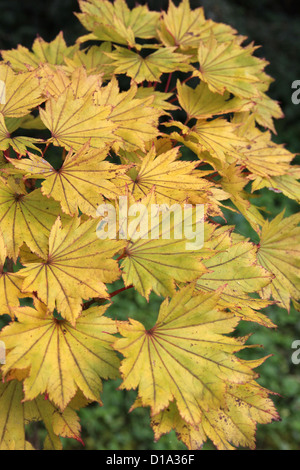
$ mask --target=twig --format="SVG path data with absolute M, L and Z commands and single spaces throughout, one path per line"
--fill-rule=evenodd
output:
M 117 290 L 110 294 L 110 298 L 111 298 L 120 293 L 133 287 L 133 285 L 128 285 L 130 286 L 124 287 L 122 288 Z
M 165 93 L 169 92 L 168 91 L 169 86 L 171 81 L 172 75 L 172 73 L 170 73 L 168 77 L 167 84 L 166 83 Z

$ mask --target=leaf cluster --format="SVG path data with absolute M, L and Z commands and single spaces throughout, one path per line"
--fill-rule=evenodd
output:
M 261 188 L 269 188 L 299 202 L 299 167 L 292 163 L 295 155 L 272 140 L 275 119 L 283 117 L 279 104 L 266 94 L 272 79 L 265 70 L 268 63 L 255 55 L 256 47 L 229 26 L 206 19 L 202 8 L 191 10 L 188 0 L 183 0 L 177 8 L 170 0 L 168 11 L 159 13 L 140 5 L 130 10 L 124 0 L 80 0 L 79 20 L 88 32 L 68 47 L 61 33 L 49 44 L 38 36 L 30 50 L 20 45 L 14 50 L 2 51 L 0 75 L 0 315 L 9 315 L 9 323 L 0 331 L 0 339 L 6 347 L 6 362 L 1 366 L 0 403 L 0 449 L 32 449 L 24 433 L 28 422 L 43 421 L 47 431 L 44 449 L 61 449 L 60 436 L 81 439 L 77 410 L 95 401 L 101 405 L 102 380 L 121 378 L 120 389 L 139 391 L 132 408 L 149 407 L 155 440 L 173 429 L 188 449 L 200 449 L 208 438 L 219 449 L 254 448 L 256 425 L 280 419 L 267 390 L 258 384 L 256 368 L 267 358 L 244 360 L 237 354 L 247 348 L 247 338 L 233 335 L 240 321 L 254 322 L 267 328 L 276 328 L 262 309 L 275 303 L 289 311 L 291 301 L 299 307 L 299 213 L 286 218 L 283 212 L 271 221 L 253 201 Z M 131 287 L 148 300 L 151 291 L 164 299 L 151 329 L 135 319 L 113 320 L 109 315 L 113 297 Z M 122 199 L 144 206 L 138 218 L 127 213 L 131 231 L 119 227 L 115 237 L 100 238 L 98 232 L 105 220 L 97 208 L 109 204 L 119 214 Z M 190 226 L 195 227 L 195 207 L 203 205 L 204 244 L 187 250 L 188 235 L 176 236 L 180 224 L 175 216 L 189 204 L 192 208 Z M 242 215 L 256 233 L 260 242 L 254 244 L 226 222 L 224 210 Z M 145 222 L 152 206 L 176 207 L 173 216 L 167 211 L 159 216 L 155 238 Z M 124 287 L 111 293 L 111 284 L 121 279 Z M 171 236 L 164 237 L 167 217 L 171 224 Z M 194 159 L 185 159 L 185 149 L 192 151 Z

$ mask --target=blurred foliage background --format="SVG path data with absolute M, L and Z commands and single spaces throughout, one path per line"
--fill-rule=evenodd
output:
M 192 7 L 204 6 L 207 18 L 230 24 L 256 44 L 262 46 L 256 53 L 265 58 L 271 63 L 266 70 L 275 80 L 269 91 L 271 97 L 281 102 L 285 117 L 276 123 L 277 134 L 273 140 L 285 144 L 291 152 L 300 152 L 300 107 L 291 103 L 291 83 L 300 77 L 300 2 L 294 0 L 191 0 Z M 257 427 L 257 450 L 300 450 L 300 365 L 293 365 L 291 361 L 292 350 L 291 345 L 293 341 L 300 338 L 300 325 L 299 314 L 292 307 L 290 314 L 274 306 L 268 308 L 266 312 L 277 326 L 277 330 L 268 330 L 258 325 L 242 322 L 236 334 L 243 335 L 253 333 L 247 344 L 263 344 L 263 349 L 255 348 L 248 351 L 246 357 L 253 358 L 272 355 L 260 368 L 259 383 L 277 394 L 273 397 L 281 417 L 281 422 Z M 104 406 L 92 405 L 80 411 L 84 447 L 79 443 L 64 439 L 64 449 L 109 450 L 184 450 L 185 446 L 177 440 L 175 432 L 163 437 L 155 444 L 152 431 L 149 425 L 149 414 L 147 409 L 139 409 L 127 414 L 135 399 L 136 393 L 117 390 L 120 381 L 104 383 L 103 398 Z M 0 0 L 0 49 L 11 49 L 20 44 L 30 47 L 37 34 L 49 42 L 62 29 L 68 45 L 72 44 L 85 31 L 72 12 L 79 11 L 77 0 L 61 0 L 26 2 L 22 0 Z M 133 290 L 128 290 L 113 298 L 113 304 L 109 311 L 112 318 L 125 319 L 129 317 L 140 320 L 148 327 L 154 326 L 161 301 L 157 296 L 152 295 L 149 303 Z M 287 216 L 298 210 L 297 204 L 282 195 L 265 189 L 260 192 L 261 197 L 256 203 L 266 208 L 268 217 L 272 218 L 285 208 Z M 233 216 L 227 211 L 228 223 L 234 223 L 238 232 L 255 240 L 253 233 L 242 217 Z M 44 430 L 37 424 L 30 427 L 29 438 L 37 447 L 41 447 Z M 167 8 L 168 1 L 148 0 L 149 8 L 158 10 Z M 110 287 L 112 291 L 122 286 L 119 282 Z M 2 316 L 0 323 L 0 329 L 6 320 Z M 214 448 L 208 442 L 204 449 Z M 134 6 L 134 1 L 128 0 L 129 6 Z

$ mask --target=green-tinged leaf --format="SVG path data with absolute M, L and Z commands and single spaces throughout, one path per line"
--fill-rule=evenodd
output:
M 72 401 L 68 407 L 62 412 L 48 400 L 43 396 L 39 396 L 35 399 L 31 401 L 23 402 L 23 383 L 16 380 L 11 380 L 5 383 L 0 383 L 0 401 L 1 405 L 0 428 L 0 450 L 34 450 L 32 446 L 26 439 L 26 426 L 32 422 L 40 421 L 42 420 L 47 431 L 47 436 L 45 442 L 45 449 L 50 450 L 62 450 L 62 445 L 59 436 L 72 438 L 80 440 L 80 428 L 79 420 Z
M 7 251 L 2 233 L 0 228 L 0 315 L 8 314 L 14 317 L 13 308 L 19 306 L 19 298 L 22 297 L 21 289 L 22 283 L 22 278 L 17 273 L 5 272 L 4 270 L 4 266 L 7 255 Z
M 148 300 L 151 290 L 162 296 L 175 295 L 175 282 L 190 282 L 199 277 L 206 269 L 199 259 L 204 256 L 205 248 L 202 250 L 204 237 L 203 233 L 204 229 L 203 211 L 189 210 L 183 217 L 183 209 L 179 203 L 169 207 L 165 205 L 160 206 L 156 204 L 155 194 L 153 190 L 148 196 L 141 200 L 142 206 L 135 206 L 139 214 L 138 218 L 134 206 L 128 220 L 127 227 L 121 226 L 120 233 L 127 241 L 126 247 L 124 251 L 124 259 L 121 265 L 123 278 L 126 286 L 133 284 L 136 290 Z
M 135 38 L 149 39 L 156 36 L 156 29 L 160 14 L 157 12 L 149 11 L 147 6 L 143 6 L 139 5 L 130 10 L 124 0 L 116 0 L 112 3 L 106 0 L 99 1 L 97 0 L 81 0 L 79 2 L 82 13 L 75 13 L 86 29 L 93 32 L 93 35 L 96 39 L 134 46 L 136 45 Z
M 256 177 L 252 184 L 252 191 L 258 190 L 264 187 L 268 187 L 272 191 L 279 193 L 283 192 L 282 193 L 286 196 L 299 202 L 300 202 L 300 182 L 298 181 L 300 178 L 300 167 L 296 165 L 292 165 L 288 171 L 288 174 L 278 176 L 268 177 Z
M 62 32 L 60 32 L 53 41 L 49 42 L 44 41 L 41 37 L 38 36 L 33 43 L 32 48 L 32 52 L 25 47 L 18 45 L 17 49 L 10 50 L 1 52 L 3 59 L 11 65 L 14 70 L 19 71 L 26 71 L 30 68 L 37 69 L 40 64 L 47 63 L 55 65 L 62 65 L 65 57 L 72 57 L 79 48 L 78 45 L 67 47 Z
M 223 288 L 220 298 L 220 305 L 225 308 L 228 308 L 236 315 L 247 321 L 253 321 L 270 326 L 275 326 L 265 315 L 261 314 L 256 311 L 268 305 L 268 302 L 264 302 L 247 296 L 246 294 L 257 292 L 268 285 L 272 281 L 273 275 L 257 263 L 256 255 L 257 247 L 246 240 L 236 242 L 230 235 L 230 232 L 225 232 L 218 236 L 218 230 L 214 235 L 215 237 L 211 243 L 211 247 L 215 250 L 215 254 L 208 259 L 203 261 L 209 272 L 203 274 L 197 282 L 197 289 L 205 291 L 212 292 L 223 286 Z
M 265 63 L 252 55 L 256 48 L 251 45 L 244 47 L 239 46 L 235 41 L 219 44 L 212 34 L 208 43 L 199 43 L 198 54 L 199 69 L 194 70 L 194 75 L 205 81 L 212 92 L 216 92 L 223 95 L 226 90 L 241 98 L 252 98 L 259 95 L 256 85 L 259 81 L 258 75 L 264 67 Z
M 120 369 L 123 381 L 120 387 L 124 389 L 138 388 L 138 394 L 143 406 L 150 406 L 152 417 L 164 409 L 175 399 L 181 416 L 188 423 L 197 427 L 202 421 L 202 409 L 208 411 L 211 407 L 216 408 L 225 405 L 224 394 L 227 383 L 242 383 L 250 381 L 254 376 L 253 370 L 232 354 L 244 348 L 244 340 L 224 336 L 233 330 L 238 321 L 233 315 L 220 312 L 216 309 L 219 295 L 215 293 L 201 294 L 192 296 L 194 285 L 181 289 L 169 303 L 168 298 L 163 302 L 156 325 L 147 332 L 142 324 L 134 320 L 119 325 L 119 331 L 123 337 L 115 342 L 114 347 L 125 356 Z
M 113 64 L 115 67 L 115 73 L 118 74 L 124 73 L 131 78 L 137 83 L 142 83 L 144 80 L 152 82 L 160 82 L 161 73 L 171 73 L 175 71 L 187 72 L 192 68 L 187 64 L 189 57 L 175 52 L 176 48 L 175 47 L 171 47 L 160 49 L 149 55 L 145 58 L 135 52 L 122 47 L 116 46 L 116 49 L 111 53 L 107 53 L 107 56 L 114 60 Z
M 9 126 L 7 126 L 3 115 L 0 114 L 0 150 L 6 150 L 11 146 L 18 155 L 21 156 L 26 155 L 27 149 L 33 149 L 39 151 L 41 150 L 37 147 L 36 147 L 35 143 L 43 142 L 43 140 L 35 138 L 22 136 L 10 136 L 13 131 L 9 129 Z
M 76 51 L 72 58 L 68 57 L 64 57 L 64 61 L 66 65 L 65 69 L 70 72 L 72 72 L 79 67 L 84 66 L 88 74 L 100 73 L 103 79 L 111 78 L 113 74 L 115 67 L 111 65 L 113 61 L 104 53 L 111 52 L 112 48 L 110 42 L 105 42 L 98 46 L 93 46 L 87 49 L 83 50 Z
M 273 273 L 275 277 L 270 285 L 263 289 L 262 294 L 263 298 L 268 298 L 272 295 L 273 299 L 277 301 L 281 306 L 289 311 L 290 307 L 290 299 L 297 301 L 300 297 L 300 250 L 299 243 L 300 229 L 298 225 L 300 221 L 300 215 L 296 214 L 284 219 L 284 211 L 270 222 L 266 221 L 261 230 L 260 242 L 257 256 L 260 264 L 266 268 L 269 272 Z
M 230 93 L 226 92 L 222 95 L 211 91 L 206 83 L 202 81 L 195 89 L 183 84 L 182 85 L 178 79 L 177 83 L 177 87 L 179 103 L 186 112 L 189 118 L 204 119 L 210 118 L 216 115 L 235 112 L 247 111 L 253 107 L 253 105 L 250 100 L 245 100 L 235 97 L 230 100 Z
M 27 194 L 26 188 L 20 181 L 13 178 L 6 180 L 0 177 L 0 225 L 7 251 L 7 256 L 16 260 L 19 253 L 19 249 L 25 241 L 32 251 L 42 256 L 45 254 L 45 247 L 50 233 L 50 229 L 61 212 L 59 203 L 42 195 L 41 190 L 37 189 Z
M 190 8 L 189 0 L 183 0 L 177 8 L 172 1 L 169 2 L 168 11 L 163 13 L 163 19 L 161 20 L 158 32 L 160 38 L 164 44 L 168 46 L 197 47 L 199 43 L 200 37 L 201 26 L 205 24 L 205 20 L 203 8 L 198 8 L 192 11 Z
M 40 394 L 47 393 L 51 401 L 63 411 L 74 397 L 77 391 L 81 390 L 86 398 L 101 403 L 100 394 L 102 387 L 102 379 L 114 378 L 118 377 L 118 369 L 119 361 L 111 346 L 116 328 L 114 321 L 104 316 L 107 306 L 91 308 L 83 312 L 75 327 L 65 321 L 60 321 L 48 315 L 47 308 L 39 302 L 35 302 L 36 309 L 28 307 L 21 307 L 15 310 L 18 321 L 9 325 L 2 330 L 0 336 L 5 343 L 9 351 L 3 371 L 5 375 L 12 370 L 29 370 L 24 382 L 24 388 L 25 400 L 32 400 Z M 55 429 L 61 431 L 62 423 L 56 423 Z M 68 433 L 65 426 L 63 434 Z

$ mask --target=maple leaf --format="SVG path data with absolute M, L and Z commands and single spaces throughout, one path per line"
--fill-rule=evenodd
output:
M 267 187 L 271 190 L 277 192 L 281 192 L 288 197 L 297 201 L 300 202 L 300 184 L 298 180 L 300 179 L 300 166 L 292 165 L 289 169 L 287 174 L 283 175 L 276 176 L 270 177 L 255 177 L 255 181 L 252 182 L 252 191 L 258 190 L 264 187 Z M 252 179 L 251 174 L 248 179 Z
M 22 383 L 15 380 L 6 384 L 0 383 L 0 402 L 1 406 L 0 425 L 0 450 L 33 450 L 32 445 L 26 440 L 25 435 L 24 405 L 22 402 L 23 396 Z
M 300 262 L 299 241 L 300 229 L 298 225 L 300 221 L 300 214 L 295 214 L 284 219 L 284 211 L 270 222 L 266 220 L 261 230 L 260 242 L 258 246 L 257 257 L 262 266 L 275 275 L 272 283 L 263 289 L 262 294 L 263 298 L 268 298 L 272 295 L 279 305 L 289 311 L 290 307 L 290 299 L 297 301 L 300 297 Z
M 75 14 L 87 30 L 92 31 L 92 35 L 87 35 L 78 39 L 82 42 L 91 38 L 123 44 L 127 44 L 132 47 L 136 45 L 135 38 L 149 39 L 156 36 L 156 29 L 160 15 L 158 12 L 149 11 L 148 7 L 139 5 L 130 10 L 124 0 L 115 0 L 113 4 L 106 0 L 99 1 L 97 0 L 80 0 L 79 3 L 82 13 Z
M 149 406 L 155 439 L 173 429 L 189 449 L 200 449 L 209 438 L 218 449 L 254 448 L 256 424 L 279 419 L 268 391 L 255 383 L 256 369 L 266 358 L 248 361 L 235 356 L 246 348 L 248 336 L 237 338 L 235 330 L 241 319 L 271 328 L 277 327 L 262 310 L 275 303 L 289 310 L 290 299 L 299 310 L 299 214 L 284 218 L 283 213 L 270 222 L 263 219 L 264 208 L 251 203 L 257 196 L 250 193 L 265 187 L 299 201 L 299 167 L 291 164 L 295 155 L 271 140 L 276 131 L 273 120 L 283 116 L 279 104 L 266 94 L 273 79 L 265 73 L 266 61 L 255 56 L 256 47 L 228 25 L 205 19 L 202 7 L 192 11 L 188 0 L 177 6 L 170 0 L 167 12 L 151 12 L 146 5 L 129 9 L 125 0 L 79 0 L 81 11 L 77 16 L 89 33 L 79 38 L 74 46 L 68 47 L 61 32 L 51 43 L 38 37 L 30 50 L 22 46 L 3 52 L 0 73 L 0 313 L 10 315 L 11 321 L 0 333 L 0 342 L 5 342 L 6 362 L 0 369 L 0 450 L 34 449 L 26 439 L 27 423 L 43 421 L 46 428 L 45 450 L 62 449 L 61 436 L 81 440 L 79 419 L 75 411 L 94 401 L 101 403 L 102 380 L 122 376 L 121 389 L 138 389 L 138 397 L 132 408 Z M 105 316 L 109 298 L 130 287 L 149 300 L 151 292 L 164 297 L 155 326 L 147 330 L 138 320 L 114 321 Z M 226 209 L 245 219 L 261 238 L 256 246 L 227 224 Z M 109 295 L 107 285 L 122 277 L 125 286 Z M 172 77 L 175 72 L 191 72 L 169 91 Z M 116 212 L 113 236 L 110 232 L 110 211 L 107 204 Z M 52 135 L 46 140 L 21 135 L 24 128 L 35 136 Z M 81 44 L 89 40 L 104 43 L 81 49 Z M 18 306 L 28 296 L 34 308 Z M 164 88 L 160 82 L 162 73 L 170 75 Z M 49 147 L 50 143 L 63 148 L 62 154 Z M 222 226 L 210 219 L 221 216 Z M 89 308 L 94 303 L 106 306 Z M 119 353 L 124 356 L 120 366 Z
M 254 115 L 256 122 L 260 125 L 271 130 L 276 135 L 276 130 L 272 119 L 279 119 L 285 117 L 278 102 L 272 99 L 267 95 L 261 91 L 259 98 L 253 100 L 255 105 L 252 110 L 252 112 Z
M 261 423 L 266 424 L 280 419 L 278 414 L 275 409 L 274 405 L 268 396 L 270 392 L 254 382 L 241 385 L 229 384 L 226 396 L 226 407 L 217 409 L 202 410 L 202 420 L 200 425 L 196 428 L 185 421 L 180 415 L 175 402 L 170 403 L 169 406 L 151 419 L 151 425 L 154 431 L 155 442 L 164 434 L 169 432 L 174 429 L 179 439 L 183 441 L 190 450 L 200 450 L 207 438 L 211 439 L 215 446 L 220 450 L 234 450 L 236 446 L 250 447 L 250 449 L 255 449 L 255 443 L 256 423 Z
M 57 202 L 42 195 L 39 188 L 28 194 L 25 187 L 21 180 L 9 177 L 7 181 L 0 176 L 0 222 L 4 240 L 7 250 L 7 256 L 16 261 L 19 253 L 20 246 L 25 242 L 33 252 L 43 256 L 45 252 L 45 244 L 49 236 L 51 227 L 57 218 L 61 213 L 60 206 Z
M 177 84 L 178 99 L 181 106 L 186 111 L 189 118 L 203 119 L 207 119 L 217 115 L 228 113 L 247 111 L 253 107 L 253 105 L 250 100 L 243 100 L 237 97 L 231 98 L 230 100 L 230 93 L 226 92 L 222 95 L 211 91 L 206 83 L 202 81 L 195 89 L 183 84 L 182 85 L 178 79 Z
M 22 283 L 22 278 L 16 273 L 4 272 L 4 266 L 7 255 L 7 251 L 2 233 L 0 228 L 0 315 L 8 314 L 14 317 L 12 306 L 13 307 L 19 306 L 19 298 L 22 297 L 21 289 Z
M 51 229 L 48 244 L 45 243 L 44 254 L 42 258 L 25 264 L 25 268 L 20 273 L 24 279 L 22 290 L 26 292 L 37 292 L 38 296 L 52 312 L 55 308 L 74 325 L 82 310 L 82 299 L 88 299 L 92 297 L 108 298 L 106 283 L 115 281 L 120 275 L 118 264 L 112 257 L 125 245 L 125 241 L 107 240 L 100 240 L 96 235 L 97 221 L 92 220 L 84 222 L 80 225 L 80 218 L 74 218 L 63 226 L 59 217 Z
M 223 286 L 219 304 L 224 308 L 230 309 L 236 315 L 247 321 L 254 321 L 265 326 L 274 327 L 274 324 L 265 315 L 256 311 L 269 305 L 269 303 L 247 296 L 247 293 L 254 293 L 259 291 L 268 285 L 272 282 L 273 275 L 268 271 L 258 264 L 256 256 L 257 247 L 245 239 L 239 240 L 235 240 L 233 235 L 231 235 L 231 231 L 216 230 L 210 242 L 210 247 L 215 251 L 213 255 L 207 259 L 203 260 L 203 264 L 207 267 L 208 271 L 201 276 L 197 281 L 196 288 L 202 291 L 212 292 Z
M 108 118 L 111 122 L 115 124 L 117 128 L 114 133 L 119 139 L 113 148 L 118 151 L 120 146 L 126 150 L 132 150 L 138 148 L 145 151 L 145 143 L 158 136 L 159 132 L 157 128 L 159 118 L 162 112 L 152 105 L 154 98 L 152 95 L 142 99 L 136 98 L 138 87 L 134 84 L 127 92 L 120 92 L 117 80 L 114 76 L 109 84 L 94 93 L 94 98 L 96 106 L 112 106 L 111 112 L 109 113 Z
M 174 126 L 179 127 L 182 131 L 183 139 L 180 138 L 177 133 L 173 133 L 170 135 L 180 141 L 187 138 L 192 140 L 196 149 L 197 154 L 205 151 L 209 152 L 212 157 L 224 162 L 228 159 L 228 155 L 233 155 L 237 159 L 237 152 L 236 148 L 244 142 L 244 139 L 236 135 L 236 127 L 225 119 L 221 118 L 217 118 L 211 121 L 203 120 L 198 120 L 192 129 L 178 121 L 170 121 L 163 124 L 169 127 Z
M 11 136 L 11 132 L 12 133 L 19 127 L 18 122 L 13 122 L 14 118 L 11 118 L 10 122 L 6 123 L 4 116 L 0 113 L 0 150 L 6 150 L 11 146 L 20 157 L 26 154 L 28 148 L 40 151 L 38 147 L 34 144 L 42 142 L 44 140 L 35 138 L 22 136 Z
M 45 397 L 40 395 L 35 399 L 31 401 L 23 402 L 23 383 L 17 380 L 11 380 L 5 383 L 0 382 L 0 401 L 2 413 L 0 419 L 0 450 L 33 450 L 32 444 L 27 441 L 25 437 L 27 424 L 38 421 L 43 421 L 47 431 L 47 435 L 44 444 L 44 450 L 62 450 L 62 445 L 59 436 L 64 437 L 68 437 L 80 440 L 80 433 L 81 429 L 76 411 L 76 397 L 63 412 L 51 403 L 50 400 L 45 400 Z
M 49 139 L 55 145 L 64 147 L 68 150 L 78 151 L 88 140 L 92 148 L 99 148 L 103 147 L 105 143 L 111 143 L 115 140 L 114 131 L 117 127 L 108 117 L 111 112 L 111 105 L 99 106 L 95 105 L 92 95 L 88 94 L 82 98 L 74 98 L 74 93 L 71 87 L 67 87 L 57 99 L 50 97 L 46 103 L 45 110 L 40 109 L 40 116 L 44 124 L 51 132 L 53 138 Z
M 29 113 L 34 108 L 46 100 L 42 95 L 42 90 L 40 86 L 40 83 L 34 72 L 15 73 L 11 67 L 4 63 L 0 63 L 0 79 L 5 85 L 5 95 L 4 100 L 1 100 L 0 111 L 4 117 L 22 117 Z
M 78 208 L 82 212 L 96 218 L 97 207 L 103 202 L 103 195 L 107 198 L 113 198 L 121 193 L 111 180 L 126 170 L 128 166 L 115 165 L 105 160 L 108 152 L 107 149 L 89 150 L 89 144 L 86 144 L 75 154 L 71 151 L 67 154 L 63 164 L 59 170 L 55 170 L 46 160 L 36 155 L 29 153 L 29 158 L 20 160 L 8 159 L 15 167 L 26 172 L 26 177 L 42 178 L 46 180 L 42 183 L 41 189 L 43 194 L 48 197 L 52 197 L 61 203 L 62 210 L 71 216 L 78 215 Z
M 19 307 L 14 311 L 19 321 L 10 324 L 1 331 L 1 339 L 5 342 L 8 352 L 5 364 L 2 369 L 4 376 L 11 370 L 29 371 L 24 381 L 24 390 L 25 400 L 33 400 L 40 394 L 47 393 L 51 401 L 63 411 L 74 397 L 77 391 L 81 390 L 86 398 L 101 403 L 100 393 L 102 389 L 102 379 L 114 378 L 118 376 L 119 359 L 112 349 L 111 343 L 115 339 L 112 335 L 117 331 L 114 321 L 104 316 L 107 306 L 95 307 L 85 310 L 77 321 L 76 328 L 66 321 L 60 321 L 53 317 L 48 315 L 46 306 L 35 300 L 36 309 L 29 307 Z
M 42 80 L 43 86 L 43 92 L 48 96 L 50 96 L 57 100 L 69 88 L 72 90 L 74 99 L 81 98 L 85 98 L 92 95 L 95 91 L 100 89 L 102 82 L 102 76 L 99 74 L 88 74 L 84 66 L 77 67 L 70 74 L 62 68 L 57 68 L 53 69 L 49 64 L 45 64 L 40 69 L 39 74 Z
M 239 156 L 239 163 L 247 167 L 254 176 L 263 177 L 269 177 L 283 175 L 289 171 L 291 161 L 294 159 L 295 155 L 283 147 L 285 145 L 273 143 L 271 139 L 272 137 L 270 131 L 262 132 L 252 126 L 251 128 L 251 122 L 253 122 L 254 116 L 249 116 L 249 121 L 247 124 L 247 114 L 240 113 L 240 117 L 233 120 L 236 123 L 245 117 L 244 126 L 239 127 L 237 131 L 238 135 L 246 137 L 242 143 L 241 146 L 237 145 L 236 150 Z M 248 125 L 250 128 L 246 129 Z
M 135 96 L 135 97 L 140 99 L 147 98 L 150 96 L 153 97 L 152 107 L 156 107 L 162 111 L 175 110 L 178 108 L 174 105 L 168 101 L 167 100 L 173 95 L 172 93 L 168 93 L 160 92 L 155 90 L 154 87 L 148 87 L 150 86 L 146 87 L 139 87 Z
M 256 48 L 251 45 L 244 47 L 239 46 L 235 41 L 218 44 L 213 35 L 211 35 L 210 40 L 206 43 L 200 42 L 198 52 L 199 70 L 195 69 L 193 74 L 206 82 L 211 91 L 219 93 L 223 95 L 226 90 L 241 98 L 252 98 L 259 95 L 256 83 L 260 82 L 258 75 L 264 67 L 265 63 L 252 55 Z
M 41 37 L 38 36 L 33 43 L 32 48 L 32 52 L 22 45 L 18 45 L 17 49 L 10 50 L 6 51 L 2 50 L 1 53 L 4 60 L 10 64 L 15 71 L 26 71 L 30 68 L 34 69 L 38 68 L 40 64 L 47 63 L 55 65 L 62 65 L 65 57 L 72 57 L 79 48 L 78 44 L 67 48 L 63 35 L 62 30 L 53 41 L 49 42 L 44 41 Z
M 197 194 L 207 193 L 213 184 L 203 178 L 208 172 L 196 171 L 195 170 L 199 162 L 194 162 L 178 161 L 180 155 L 178 146 L 166 152 L 156 155 L 156 150 L 153 145 L 150 150 L 140 163 L 129 173 L 133 176 L 123 178 L 123 175 L 119 178 L 121 182 L 125 179 L 123 185 L 127 187 L 135 198 L 138 199 L 147 195 L 154 185 L 155 187 L 155 195 L 157 203 L 178 202 L 187 201 L 192 195 Z
M 244 189 L 247 184 L 248 184 L 249 180 L 243 173 L 242 167 L 238 167 L 233 164 L 224 167 L 219 171 L 222 177 L 220 183 L 223 189 L 228 193 L 231 200 L 240 212 L 250 224 L 255 231 L 259 232 L 260 228 L 264 224 L 264 219 L 259 210 L 259 207 L 254 206 L 249 200 L 250 196 Z
M 195 230 L 189 241 L 186 236 L 186 227 L 183 231 L 182 207 L 178 205 L 172 208 L 156 207 L 155 191 L 153 190 L 139 202 L 143 205 L 138 209 L 139 213 L 138 221 L 135 216 L 128 217 L 126 229 L 121 225 L 119 233 L 126 232 L 121 236 L 128 241 L 125 248 L 121 265 L 123 278 L 126 286 L 133 285 L 140 294 L 149 299 L 149 295 L 152 290 L 159 295 L 173 295 L 175 291 L 175 282 L 186 282 L 193 281 L 207 270 L 199 260 L 203 254 L 202 246 L 198 246 Z M 184 223 L 192 229 L 194 219 L 199 226 L 202 222 L 203 213 L 197 214 L 192 210 L 185 218 Z M 129 202 L 135 203 L 135 199 L 129 198 Z M 197 233 L 198 237 L 202 233 Z M 193 246 L 188 246 L 189 242 Z
M 219 293 L 211 293 L 192 296 L 194 285 L 188 285 L 175 294 L 169 303 L 168 298 L 162 304 L 156 325 L 147 331 L 141 323 L 132 319 L 117 326 L 122 337 L 114 343 L 114 347 L 126 357 L 121 364 L 120 370 L 123 380 L 120 389 L 139 389 L 138 395 L 143 406 L 150 406 L 152 416 L 160 412 L 175 398 L 180 414 L 184 420 L 194 426 L 198 426 L 202 418 L 201 409 L 224 405 L 224 394 L 227 383 L 241 383 L 250 381 L 255 375 L 250 367 L 236 358 L 233 353 L 243 349 L 244 340 L 231 338 L 224 335 L 230 333 L 238 321 L 236 317 L 216 309 Z M 139 374 L 142 366 L 143 374 Z
M 161 73 L 171 73 L 176 70 L 179 71 L 186 72 L 192 69 L 188 64 L 189 56 L 181 54 L 175 52 L 176 48 L 174 47 L 169 47 L 160 49 L 150 54 L 144 58 L 142 56 L 135 52 L 122 47 L 115 46 L 115 50 L 111 53 L 106 54 L 109 58 L 113 59 L 113 64 L 115 67 L 115 74 L 123 73 L 132 78 L 134 82 L 141 83 L 145 80 L 150 81 L 160 82 Z
M 190 8 L 189 0 L 183 0 L 177 8 L 172 1 L 169 2 L 168 11 L 163 13 L 163 19 L 161 20 L 158 32 L 160 38 L 163 43 L 168 46 L 197 47 L 199 43 L 200 26 L 206 23 L 203 8 L 198 8 L 192 11 Z
M 112 51 L 111 43 L 107 42 L 103 42 L 100 46 L 93 46 L 87 49 L 83 50 L 76 51 L 72 58 L 68 57 L 64 57 L 64 61 L 66 65 L 64 68 L 69 72 L 73 72 L 78 67 L 84 66 L 87 74 L 100 73 L 103 79 L 104 80 L 112 77 L 115 68 L 112 64 L 113 60 L 108 57 L 105 53 Z

